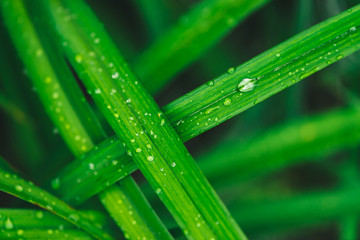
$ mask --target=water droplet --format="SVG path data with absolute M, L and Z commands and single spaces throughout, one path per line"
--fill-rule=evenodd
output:
M 55 178 L 51 183 L 53 189 L 58 189 L 60 186 L 60 179 L 59 178 Z
M 153 161 L 154 159 L 154 157 L 152 156 L 148 156 L 147 159 L 149 161 Z
M 227 106 L 231 104 L 231 99 L 229 98 L 225 98 L 224 103 L 223 104 Z
M 156 194 L 160 195 L 158 194 L 160 194 L 162 190 L 159 188 L 156 189 Z
M 117 72 L 116 72 L 112 74 L 112 78 L 115 79 L 117 79 L 119 77 L 119 73 Z
M 20 185 L 16 185 L 15 187 L 16 191 L 21 192 L 23 191 L 23 187 Z
M 139 153 L 143 150 L 141 148 L 137 148 L 135 151 L 138 153 Z
M 94 163 L 89 163 L 89 168 L 92 170 L 94 170 L 95 166 L 94 167 Z
M 10 218 L 8 217 L 5 221 L 4 226 L 5 224 L 5 229 L 10 230 L 14 228 L 14 225 Z
M 36 216 L 38 219 L 42 219 L 43 217 L 43 212 L 42 211 L 38 211 L 36 212 Z
M 80 218 L 78 214 L 73 213 L 68 216 L 70 220 L 76 221 L 75 222 L 79 220 Z
M 281 56 L 280 53 L 275 53 L 277 54 L 274 56 L 279 57 Z
M 339 55 L 335 58 L 338 60 L 342 59 L 343 57 L 343 55 Z
M 220 108 L 220 106 L 215 106 L 217 107 L 209 108 L 206 110 L 205 111 L 206 116 L 208 114 L 209 114 L 214 111 Z
M 97 44 L 101 41 L 100 40 L 99 38 L 95 38 L 94 41 L 95 44 Z
M 356 27 L 354 26 L 349 29 L 350 31 L 351 32 L 356 31 Z
M 210 86 L 214 86 L 214 81 L 210 80 L 212 81 L 207 82 L 207 85 Z
M 58 92 L 54 92 L 52 95 L 53 98 L 56 99 L 59 97 L 59 93 Z
M 95 94 L 101 94 L 101 90 L 102 89 L 99 88 L 95 89 Z
M 17 235 L 23 235 L 24 234 L 24 230 L 20 229 L 17 230 Z
M 117 92 L 116 89 L 111 89 L 110 94 L 111 95 L 115 94 Z
M 126 100 L 126 103 L 131 103 L 131 99 L 130 98 Z
M 241 92 L 249 92 L 253 90 L 256 86 L 256 79 L 255 79 L 246 78 L 242 80 L 238 85 L 238 90 Z
M 81 63 L 83 59 L 83 57 L 79 54 L 78 53 L 75 57 L 75 61 L 78 63 Z
M 232 67 L 228 69 L 227 72 L 229 74 L 233 74 L 235 72 L 235 68 Z
M 173 161 L 171 164 L 172 167 L 175 167 L 176 165 L 175 161 L 174 163 Z

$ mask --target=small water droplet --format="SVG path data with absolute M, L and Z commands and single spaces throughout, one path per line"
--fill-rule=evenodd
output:
M 161 124 L 159 125 L 163 126 L 165 123 L 165 119 L 161 119 Z
M 72 220 L 76 222 L 79 221 L 80 218 L 78 214 L 73 213 L 68 216 L 70 220 Z
M 43 217 L 43 212 L 42 211 L 38 211 L 36 212 L 36 216 L 38 219 L 42 219 Z
M 17 235 L 19 235 L 19 236 L 24 234 L 24 230 L 20 229 L 17 230 Z
M 238 90 L 241 92 L 249 92 L 253 90 L 256 86 L 256 79 L 255 79 L 246 78 L 242 80 L 238 85 Z
M 112 74 L 112 78 L 115 79 L 117 79 L 119 77 L 119 73 L 117 72 L 116 72 Z
M 350 31 L 351 32 L 356 31 L 356 27 L 354 26 L 349 29 Z
M 94 163 L 89 163 L 89 168 L 92 170 L 94 170 L 95 166 L 94 167 Z
M 141 148 L 137 148 L 135 151 L 138 153 L 139 153 L 143 150 Z
M 149 161 L 153 161 L 154 159 L 154 157 L 152 156 L 148 156 L 147 159 Z
M 206 83 L 208 84 L 206 85 L 210 86 L 214 86 L 214 81 L 212 80 Z
M 339 55 L 335 58 L 338 60 L 342 59 L 343 57 L 343 55 Z
M 160 194 L 162 190 L 159 188 L 156 189 L 156 194 L 160 195 L 158 194 Z
M 16 191 L 21 192 L 23 191 L 23 187 L 20 185 L 16 185 L 15 187 Z
M 227 72 L 229 74 L 233 74 L 235 72 L 235 68 L 232 67 L 228 69 Z
M 230 105 L 231 103 L 231 99 L 229 98 L 225 98 L 224 103 L 222 103 L 226 106 Z
M 215 106 L 217 107 L 209 108 L 206 110 L 205 111 L 206 116 L 208 114 L 209 114 L 214 111 L 220 108 L 220 106 Z
M 281 56 L 280 53 L 275 53 L 277 54 L 274 56 L 279 57 Z
M 83 59 L 82 55 L 78 54 L 75 56 L 75 60 L 77 63 L 81 63 Z
M 101 90 L 102 89 L 98 88 L 97 89 L 96 88 L 94 92 L 96 93 L 94 94 L 101 94 Z
M 111 95 L 115 94 L 117 92 L 116 89 L 111 89 L 110 94 Z
M 59 178 L 55 178 L 51 183 L 53 189 L 58 189 L 60 186 L 60 179 Z
M 175 167 L 176 165 L 175 161 L 174 163 L 173 161 L 171 164 L 172 167 Z

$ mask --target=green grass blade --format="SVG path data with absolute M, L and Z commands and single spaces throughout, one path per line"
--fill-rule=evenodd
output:
M 160 221 L 148 202 L 144 200 L 146 198 L 142 195 L 139 195 L 140 190 L 133 179 L 127 176 L 128 180 L 119 182 L 121 188 L 115 187 L 113 186 L 100 193 L 100 198 L 103 203 L 108 209 L 114 209 L 109 212 L 117 212 L 121 213 L 112 217 L 119 222 L 127 222 L 130 223 L 122 227 L 126 239 L 135 239 L 141 237 L 139 230 L 140 227 L 146 239 L 173 239 L 167 230 L 162 225 L 156 223 Z M 110 195 L 116 191 L 116 195 L 120 195 L 121 199 L 114 202 L 115 198 L 110 198 L 106 195 Z M 145 217 L 140 217 L 143 215 L 148 215 Z M 137 214 L 133 213 L 137 211 Z
M 240 21 L 269 1 L 267 0 L 204 0 L 192 8 L 190 11 L 180 18 L 177 24 L 161 37 L 151 46 L 145 52 L 136 63 L 135 68 L 144 84 L 145 88 L 151 93 L 155 93 L 165 86 L 166 82 L 177 73 L 199 57 L 235 27 Z
M 283 90 L 310 75 L 352 53 L 360 48 L 360 28 L 355 26 L 360 25 L 360 7 L 356 6 L 295 36 L 274 48 L 258 56 L 235 69 L 230 69 L 229 73 L 221 76 L 169 104 L 163 108 L 164 114 L 170 121 L 182 140 L 186 141 L 210 129 L 253 106 L 266 98 Z M 120 166 L 124 165 L 122 173 L 117 166 L 115 171 L 111 171 L 112 167 L 110 161 L 103 159 L 99 165 L 107 166 L 104 171 L 112 175 L 111 179 L 115 182 L 117 177 L 119 179 L 135 169 L 135 164 L 130 162 L 129 157 L 125 155 L 125 150 L 118 149 L 103 154 L 116 157 L 123 156 L 117 160 Z M 260 77 L 254 90 L 247 92 L 240 92 L 237 88 L 242 79 L 254 76 L 249 71 Z M 76 164 L 67 168 L 61 176 L 65 186 L 73 184 L 71 178 L 73 172 L 85 172 Z M 73 194 L 64 186 L 62 194 L 71 196 Z M 88 189 L 88 197 L 96 193 L 99 189 Z M 88 176 L 91 181 L 96 181 L 97 176 Z M 82 193 L 81 189 L 86 187 L 78 185 L 77 190 Z M 121 145 L 114 137 L 114 144 Z M 79 202 L 86 200 L 79 197 Z M 104 146 L 111 144 L 109 140 Z
M 20 178 L 15 174 L 11 174 L 3 170 L 0 170 L 0 190 L 15 196 L 31 203 L 39 206 L 58 215 L 59 216 L 68 221 L 83 229 L 95 237 L 99 239 L 113 239 L 111 237 L 94 223 L 85 218 L 81 213 L 75 210 L 68 205 L 64 202 L 40 188 L 31 183 L 24 180 Z
M 71 239 L 94 239 L 85 232 L 79 229 L 74 225 L 67 221 L 49 212 L 40 210 L 18 209 L 0 209 L 0 226 L 3 226 L 0 231 L 0 238 L 3 239 L 64 239 L 66 238 Z M 99 222 L 99 218 L 94 215 L 91 217 L 97 220 L 98 224 L 105 225 L 106 221 Z M 86 216 L 90 216 L 88 212 Z
M 5 18 L 8 27 L 17 47 L 21 57 L 28 70 L 28 72 L 37 89 L 44 106 L 68 145 L 75 155 L 79 155 L 87 151 L 93 147 L 95 142 L 104 139 L 105 135 L 99 126 L 84 98 L 81 98 L 82 94 L 76 85 L 74 87 L 75 80 L 60 53 L 56 52 L 56 48 L 45 48 L 48 46 L 54 45 L 49 38 L 44 37 L 40 39 L 36 32 L 32 23 L 28 17 L 22 1 L 3 1 L 2 5 Z M 134 236 L 142 236 L 150 239 L 154 239 L 153 235 L 147 236 L 143 229 L 147 228 L 146 224 L 142 229 L 140 220 L 136 226 L 128 221 L 118 222 L 121 227 L 129 225 L 133 230 L 138 226 L 138 230 L 128 233 Z M 115 202 L 121 201 L 123 196 L 116 193 L 123 191 L 127 191 L 127 189 L 120 189 L 112 194 L 107 194 L 106 198 Z M 153 224 L 160 227 L 163 226 L 157 217 L 152 217 Z M 140 214 L 139 218 L 151 216 L 138 211 L 133 214 Z M 148 206 L 140 206 L 144 209 L 148 209 L 148 213 L 152 213 Z M 111 212 L 112 217 L 121 214 L 118 212 Z M 33 61 L 34 54 L 37 59 L 37 63 Z M 137 191 L 138 196 L 142 196 L 140 191 Z M 19 17 L 23 21 L 16 21 Z M 92 165 L 88 165 L 91 171 Z M 170 234 L 167 238 L 170 239 Z M 54 184 L 57 184 L 55 180 Z M 121 187 L 126 188 L 127 186 Z
M 2 232 L 1 230 L 0 235 L 1 239 L 9 239 L 16 240 L 20 239 L 47 240 L 49 239 L 56 240 L 70 239 L 75 240 L 89 240 L 94 239 L 89 236 L 88 235 L 87 237 L 85 233 L 78 230 L 71 229 L 67 230 L 63 230 L 61 231 L 57 229 L 54 230 L 50 229 L 47 230 L 43 229 L 28 229 L 26 230 L 20 229 L 16 230 L 9 230 Z
M 84 19 L 82 14 L 87 15 L 88 8 L 80 1 L 66 1 L 67 9 L 71 9 L 72 13 L 62 10 L 62 5 L 55 1 L 48 4 L 52 12 L 57 29 L 64 41 L 68 41 L 71 48 L 66 48 L 66 52 L 70 61 L 82 79 L 87 89 L 92 95 L 95 101 L 117 134 L 123 137 L 124 144 L 129 148 L 137 164 L 173 215 L 186 235 L 195 239 L 219 238 L 224 239 L 245 239 L 245 237 L 230 216 L 226 209 L 201 173 L 190 155 L 182 144 L 175 132 L 163 117 L 159 108 L 151 97 L 146 93 L 121 56 L 103 29 L 100 23 L 93 21 L 89 25 L 89 19 Z M 67 22 L 62 22 L 63 19 L 76 13 L 78 17 Z M 94 44 L 91 36 L 92 32 L 101 41 Z M 81 61 L 77 61 L 78 56 L 88 56 L 89 51 L 95 53 L 90 57 L 83 57 Z M 108 68 L 109 63 L 113 64 Z M 98 71 L 100 67 L 103 71 Z
M 177 129 L 183 140 L 188 140 L 232 117 L 305 78 L 360 49 L 360 6 L 358 5 L 351 9 L 314 26 L 243 64 L 236 68 L 232 68 L 225 74 L 196 89 L 166 106 L 164 112 L 171 122 L 175 122 L 178 126 Z
M 12 225 L 14 229 L 36 228 L 41 229 L 46 229 L 50 228 L 55 229 L 78 229 L 75 225 L 59 217 L 48 211 L 41 210 L 25 209 L 0 209 L 0 221 L 5 222 L 10 218 L 10 226 Z M 88 219 L 96 221 L 101 225 L 109 224 L 99 212 L 89 211 L 81 211 L 82 215 L 86 216 Z M 6 224 L 0 224 L 2 227 Z

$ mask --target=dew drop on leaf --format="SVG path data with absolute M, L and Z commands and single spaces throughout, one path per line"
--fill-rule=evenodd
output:
M 235 71 L 236 70 L 232 67 L 228 69 L 227 72 L 229 74 L 233 74 Z
M 230 105 L 231 103 L 231 99 L 229 98 L 225 98 L 224 103 L 222 103 L 226 106 Z
M 255 79 L 246 78 L 242 80 L 238 85 L 238 90 L 241 92 L 249 92 L 253 90 L 256 86 L 256 79 Z
M 20 185 L 16 185 L 15 188 L 16 191 L 21 192 L 23 191 L 23 187 Z
M 10 218 L 8 217 L 5 221 L 4 226 L 5 224 L 5 229 L 10 230 L 14 228 L 14 225 Z
M 59 178 L 55 178 L 51 183 L 53 189 L 58 189 L 60 186 L 60 179 Z

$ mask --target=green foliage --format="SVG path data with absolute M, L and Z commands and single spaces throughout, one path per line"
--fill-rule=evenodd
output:
M 13 196 L 5 195 L 0 211 L 0 239 L 184 239 L 286 239 L 298 234 L 301 238 L 313 238 L 312 233 L 304 234 L 303 228 L 321 226 L 338 227 L 338 239 L 358 239 L 359 193 L 358 148 L 360 140 L 360 125 L 358 72 L 359 56 L 353 53 L 360 49 L 360 6 L 349 0 L 326 2 L 320 10 L 313 1 L 302 1 L 277 3 L 266 0 L 204 0 L 191 6 L 190 1 L 171 0 L 137 1 L 104 2 L 77 0 L 38 0 L 33 3 L 25 0 L 4 0 L 0 2 L 1 17 L 6 29 L 0 29 L 1 42 L 0 72 L 0 103 L 2 131 L 0 152 L 9 162 L 0 157 L 0 190 Z M 37 205 L 40 209 L 32 209 L 21 200 Z M 121 52 L 127 53 L 132 61 L 127 62 Z M 283 90 L 301 81 L 300 86 L 294 86 L 288 91 Z M 190 154 L 199 156 L 197 164 Z M 313 22 L 325 15 L 327 20 Z M 327 231 L 330 236 L 334 239 L 334 231 Z M 189 151 L 183 144 L 189 140 Z M 241 113 L 242 117 L 227 121 Z M 175 15 L 182 15 L 173 23 Z M 208 76 L 218 76 L 209 81 Z

